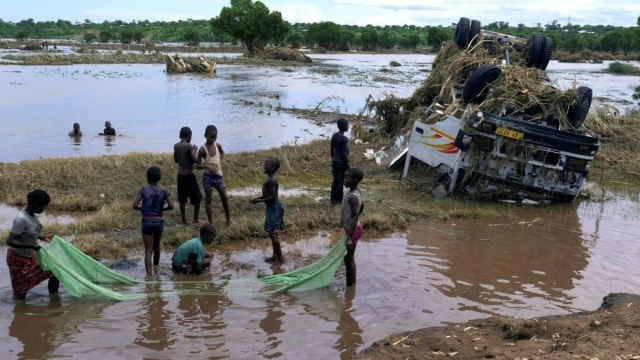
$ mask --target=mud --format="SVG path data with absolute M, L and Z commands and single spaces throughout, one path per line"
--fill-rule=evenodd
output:
M 329 288 L 296 294 L 287 294 L 269 297 L 233 296 L 170 297 L 115 303 L 94 299 L 73 299 L 64 292 L 51 301 L 44 284 L 34 289 L 24 304 L 12 301 L 8 275 L 4 261 L 0 262 L 0 326 L 9 330 L 0 336 L 7 359 L 28 359 L 65 356 L 71 358 L 106 358 L 190 359 L 231 358 L 235 359 L 282 358 L 347 359 L 391 334 L 494 316 L 507 316 L 527 319 L 569 314 L 598 308 L 608 293 L 640 293 L 640 271 L 636 265 L 638 242 L 638 194 L 605 202 L 585 202 L 538 208 L 512 206 L 511 216 L 496 220 L 451 219 L 445 222 L 426 222 L 417 224 L 404 233 L 391 234 L 381 239 L 363 238 L 357 249 L 358 282 L 355 288 L 345 289 L 344 267 L 340 267 Z M 284 243 L 283 251 L 289 261 L 283 269 L 275 270 L 261 260 L 270 253 L 269 241 L 241 242 L 214 249 L 213 269 L 202 280 L 256 277 L 293 269 L 316 259 L 325 253 L 334 239 L 323 234 L 311 239 Z M 176 281 L 193 279 L 172 275 L 170 268 L 170 254 L 163 254 L 157 276 L 162 284 L 134 286 L 122 290 L 126 293 L 153 292 L 181 289 L 222 290 L 212 283 L 189 284 Z M 141 251 L 129 260 L 138 264 L 121 271 L 138 279 L 144 276 Z M 536 344 L 547 352 L 552 334 L 547 331 L 526 344 Z M 572 333 L 557 325 L 561 340 L 569 345 Z M 631 336 L 621 339 L 625 351 L 632 348 Z M 607 325 L 601 320 L 606 331 L 617 331 L 613 324 Z M 442 352 L 463 351 L 441 347 Z M 447 337 L 436 344 L 449 344 Z
M 394 358 L 411 359 L 449 357 L 459 359 L 573 359 L 577 358 L 590 359 L 635 359 L 640 357 L 640 331 L 637 324 L 640 323 L 640 295 L 624 294 L 609 294 L 603 299 L 603 303 L 597 311 L 568 315 L 537 318 L 527 320 L 507 318 L 490 318 L 394 335 L 373 343 L 371 347 L 359 354 L 355 359 L 387 359 Z

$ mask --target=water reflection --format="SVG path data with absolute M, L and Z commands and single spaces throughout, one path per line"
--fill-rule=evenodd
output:
M 105 143 L 105 148 L 107 153 L 111 153 L 113 149 L 111 148 L 116 145 L 115 144 L 116 137 L 114 136 L 103 136 Z
M 74 152 L 76 153 L 80 153 L 81 151 L 82 137 L 80 136 L 71 136 L 69 137 L 71 145 L 74 147 Z
M 346 289 L 345 294 L 344 307 L 336 330 L 341 334 L 340 337 L 333 348 L 340 351 L 340 355 L 343 360 L 349 359 L 356 354 L 358 349 L 363 343 L 362 334 L 363 332 L 357 320 L 351 315 L 357 310 L 353 308 L 353 302 L 356 295 L 356 286 L 353 286 Z
M 158 351 L 163 350 L 177 341 L 169 336 L 169 322 L 173 313 L 167 310 L 168 301 L 161 297 L 154 297 L 143 300 L 143 305 L 147 311 L 138 316 L 139 326 L 138 335 L 134 341 L 135 344 L 151 350 Z M 145 288 L 146 293 L 158 293 L 162 291 L 160 284 L 147 284 Z
M 575 205 L 568 204 L 559 207 L 521 212 L 517 221 L 478 221 L 459 219 L 452 223 L 420 227 L 407 236 L 408 244 L 417 250 L 409 250 L 408 255 L 419 255 L 417 248 L 426 249 L 438 259 L 441 266 L 431 266 L 432 270 L 446 276 L 450 280 L 435 287 L 449 297 L 462 297 L 485 306 L 485 310 L 507 307 L 530 307 L 538 301 L 538 306 L 555 308 L 570 305 L 573 299 L 565 295 L 581 278 L 580 274 L 588 264 L 588 250 L 583 244 L 581 225 Z M 555 306 L 543 304 L 549 300 L 555 302 Z

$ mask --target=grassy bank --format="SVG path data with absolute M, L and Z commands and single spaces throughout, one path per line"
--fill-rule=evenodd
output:
M 27 65 L 31 66 L 48 65 L 67 65 L 90 64 L 165 64 L 165 54 L 155 52 L 146 54 L 134 53 L 117 53 L 93 54 L 52 54 L 48 53 L 26 56 L 8 54 L 0 57 L 0 65 Z M 280 66 L 299 66 L 305 63 L 300 62 L 276 60 L 260 58 L 241 57 L 204 57 L 209 62 L 214 62 L 218 64 L 235 65 L 239 65 Z M 2 60 L 18 61 L 17 63 L 11 62 L 2 62 Z
M 130 249 L 140 250 L 139 214 L 131 209 L 131 204 L 140 186 L 144 185 L 146 168 L 150 166 L 159 166 L 163 172 L 163 185 L 170 189 L 175 200 L 176 168 L 171 154 L 132 153 L 127 155 L 26 161 L 18 164 L 0 164 L 0 202 L 18 206 L 24 206 L 26 192 L 36 188 L 43 188 L 52 195 L 51 209 L 67 211 L 92 211 L 93 217 L 67 226 L 58 225 L 48 226 L 45 231 L 67 236 L 73 235 L 75 243 L 81 250 L 97 258 L 124 258 Z M 229 154 L 224 160 L 225 181 L 229 191 L 255 187 L 250 193 L 231 196 L 230 205 L 234 224 L 231 228 L 224 225 L 220 200 L 214 195 L 214 212 L 221 242 L 267 237 L 263 232 L 264 206 L 249 204 L 248 199 L 260 193 L 258 189 L 264 177 L 261 165 L 266 156 L 277 156 L 281 161 L 280 181 L 283 189 L 306 188 L 310 193 L 283 199 L 287 229 L 283 235 L 284 241 L 294 241 L 322 229 L 339 229 L 339 208 L 332 207 L 328 201 L 317 201 L 316 197 L 328 197 L 331 180 L 328 141 L 324 140 L 300 146 L 290 146 L 264 151 Z M 455 199 L 433 200 L 428 190 L 420 186 L 398 182 L 399 174 L 378 167 L 361 155 L 366 148 L 379 148 L 381 144 L 352 145 L 353 165 L 364 169 L 366 176 L 363 186 L 366 202 L 363 223 L 368 232 L 389 232 L 405 228 L 409 222 L 420 218 L 483 217 L 506 215 L 509 207 L 498 204 L 487 204 Z M 168 251 L 197 234 L 197 226 L 179 227 L 179 210 L 166 214 L 166 228 L 163 243 Z M 201 211 L 201 221 L 206 215 Z M 188 207 L 188 217 L 192 210 Z

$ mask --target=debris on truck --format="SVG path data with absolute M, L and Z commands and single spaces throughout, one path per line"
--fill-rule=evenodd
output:
M 445 44 L 436 57 L 430 75 L 410 99 L 400 99 L 392 96 L 379 100 L 369 100 L 367 106 L 383 123 L 382 130 L 391 135 L 410 133 L 410 140 L 404 151 L 406 155 L 403 178 L 407 177 L 411 160 L 415 158 L 440 171 L 440 180 L 448 192 L 460 191 L 478 198 L 503 199 L 572 200 L 580 193 L 600 144 L 598 139 L 581 128 L 590 108 L 592 97 L 591 89 L 581 86 L 566 90 L 559 89 L 546 75 L 545 70 L 549 63 L 553 46 L 551 38 L 535 34 L 527 40 L 482 30 L 479 21 L 461 18 L 456 27 L 454 41 Z

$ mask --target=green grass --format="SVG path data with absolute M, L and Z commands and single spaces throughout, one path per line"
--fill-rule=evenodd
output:
M 608 72 L 615 74 L 624 75 L 639 75 L 640 77 L 640 67 L 634 66 L 634 65 L 617 62 L 614 62 L 608 65 Z
M 394 60 L 395 61 L 391 61 L 389 65 L 392 67 L 399 67 L 403 65 L 399 62 Z

